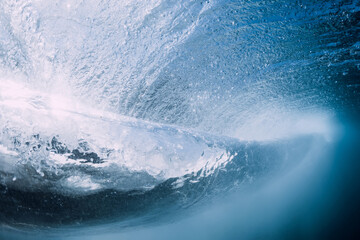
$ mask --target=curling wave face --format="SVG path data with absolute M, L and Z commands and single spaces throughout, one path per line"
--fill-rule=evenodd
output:
M 251 183 L 266 176 L 286 170 L 304 160 L 313 150 L 315 143 L 329 141 L 324 134 L 299 134 L 280 140 L 254 142 L 196 132 L 192 130 L 134 119 L 103 111 L 98 111 L 63 98 L 59 95 L 49 95 L 28 89 L 19 84 L 4 80 L 0 85 L 1 134 L 0 139 L 2 202 L 2 220 L 8 223 L 54 224 L 79 222 L 96 218 L 120 216 L 129 217 L 142 209 L 150 209 L 161 202 L 169 207 L 186 207 L 202 198 L 206 199 L 214 193 L 226 192 L 239 187 L 245 183 Z M 102 207 L 94 209 L 93 206 L 101 203 Z M 37 218 L 29 217 L 37 211 Z M 73 211 L 80 206 L 81 211 Z
M 339 96 L 353 96 L 356 85 L 350 80 L 338 83 L 339 76 L 345 77 L 359 69 L 359 43 L 356 37 L 359 4 L 340 1 L 319 1 L 289 2 L 284 0 L 272 1 L 238 1 L 224 0 L 202 1 L 131 0 L 122 2 L 93 0 L 85 1 L 6 0 L 0 3 L 0 221 L 10 224 L 65 224 L 114 217 L 144 216 L 157 209 L 160 215 L 168 210 L 170 215 L 176 216 L 174 209 L 181 210 L 198 202 L 203 203 L 214 197 L 263 181 L 271 181 L 273 176 L 291 172 L 298 164 L 308 161 L 316 161 L 317 150 L 329 145 L 334 137 L 335 128 L 332 119 L 338 107 L 350 103 Z

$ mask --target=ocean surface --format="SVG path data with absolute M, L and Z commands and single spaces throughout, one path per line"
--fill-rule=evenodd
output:
M 82 239 L 301 239 L 356 239 L 360 236 L 360 0 L 301 0 L 297 1 L 275 0 L 151 0 L 147 1 L 133 0 L 1 0 L 0 5 L 0 239 L 8 240 L 37 239 L 77 240 Z

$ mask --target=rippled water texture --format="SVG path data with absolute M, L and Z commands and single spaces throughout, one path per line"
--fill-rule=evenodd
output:
M 360 12 L 360 1 L 304 1 L 160 0 L 92 0 L 86 1 L 64 0 L 2 0 L 0 7 L 0 239 L 145 239 L 356 239 L 359 225 L 358 215 L 359 163 Z

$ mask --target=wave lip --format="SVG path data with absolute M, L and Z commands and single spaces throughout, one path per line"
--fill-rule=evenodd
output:
M 1 210 L 0 219 L 2 223 L 23 228 L 27 224 L 35 226 L 58 226 L 71 224 L 102 223 L 106 220 L 124 221 L 141 216 L 142 220 L 158 219 L 178 211 L 182 212 L 187 208 L 194 205 L 203 204 L 215 197 L 256 184 L 266 181 L 276 175 L 285 173 L 312 156 L 314 151 L 327 142 L 320 136 L 304 136 L 282 141 L 264 142 L 250 142 L 224 141 L 231 159 L 224 164 L 211 168 L 204 167 L 198 171 L 178 177 L 173 177 L 156 182 L 149 189 L 139 188 L 132 181 L 145 181 L 148 185 L 152 178 L 144 172 L 119 171 L 114 167 L 98 167 L 99 164 L 81 162 L 76 164 L 65 164 L 44 172 L 43 177 L 25 165 L 17 166 L 15 174 L 24 173 L 19 179 L 14 179 L 10 172 L 1 172 L 2 183 L 0 185 L 1 201 Z M 12 184 L 22 182 L 33 187 L 29 189 L 23 185 Z M 131 224 L 141 224 L 142 222 L 136 221 Z M 122 187 L 125 182 L 129 188 Z M 108 180 L 111 184 L 105 185 Z M 20 179 L 24 176 L 28 179 Z M 7 183 L 5 177 L 9 178 Z
M 46 224 L 56 224 L 73 223 L 114 217 L 121 218 L 128 218 L 137 214 L 146 214 L 161 205 L 165 208 L 184 207 L 203 201 L 222 192 L 227 192 L 249 183 L 257 182 L 266 176 L 290 169 L 304 159 L 311 152 L 315 142 L 325 141 L 323 135 L 316 133 L 296 134 L 290 138 L 261 141 L 244 141 L 234 138 L 213 135 L 167 125 L 148 122 L 90 108 L 78 103 L 70 104 L 69 100 L 60 96 L 41 93 L 15 84 L 12 93 L 11 82 L 1 83 L 0 88 L 1 134 L 0 138 L 1 190 L 3 211 L 2 221 L 9 224 L 29 223 Z
M 201 135 L 182 129 L 138 120 L 96 110 L 77 104 L 70 105 L 69 100 L 61 98 L 61 96 L 44 94 L 24 88 L 18 85 L 13 86 L 13 92 L 10 82 L 2 82 L 0 90 L 0 109 L 3 113 L 1 117 L 2 134 L 0 140 L 3 155 L 12 155 L 12 161 L 2 161 L 20 169 L 24 166 L 33 169 L 34 174 L 44 178 L 46 174 L 58 182 L 64 182 L 64 190 L 68 186 L 70 191 L 73 184 L 79 190 L 80 186 L 84 186 L 84 193 L 88 190 L 99 190 L 110 187 L 120 190 L 145 189 L 153 187 L 158 183 L 170 178 L 178 177 L 196 172 L 205 167 L 210 169 L 216 165 L 220 165 L 231 159 L 224 146 L 216 143 L 221 141 L 209 136 Z M 116 174 L 119 179 L 96 178 L 90 171 L 104 171 L 104 175 L 109 174 Z M 20 184 L 21 176 L 13 176 L 17 179 L 12 185 Z

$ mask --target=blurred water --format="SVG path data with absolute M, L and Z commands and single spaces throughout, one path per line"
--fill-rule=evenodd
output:
M 87 239 L 313 239 L 354 239 L 358 225 L 356 204 L 357 200 L 358 141 L 360 58 L 360 1 L 285 1 L 240 1 L 224 0 L 192 1 L 128 1 L 97 0 L 85 1 L 5 0 L 0 3 L 0 202 L 1 239 L 80 239 L 85 235 Z

